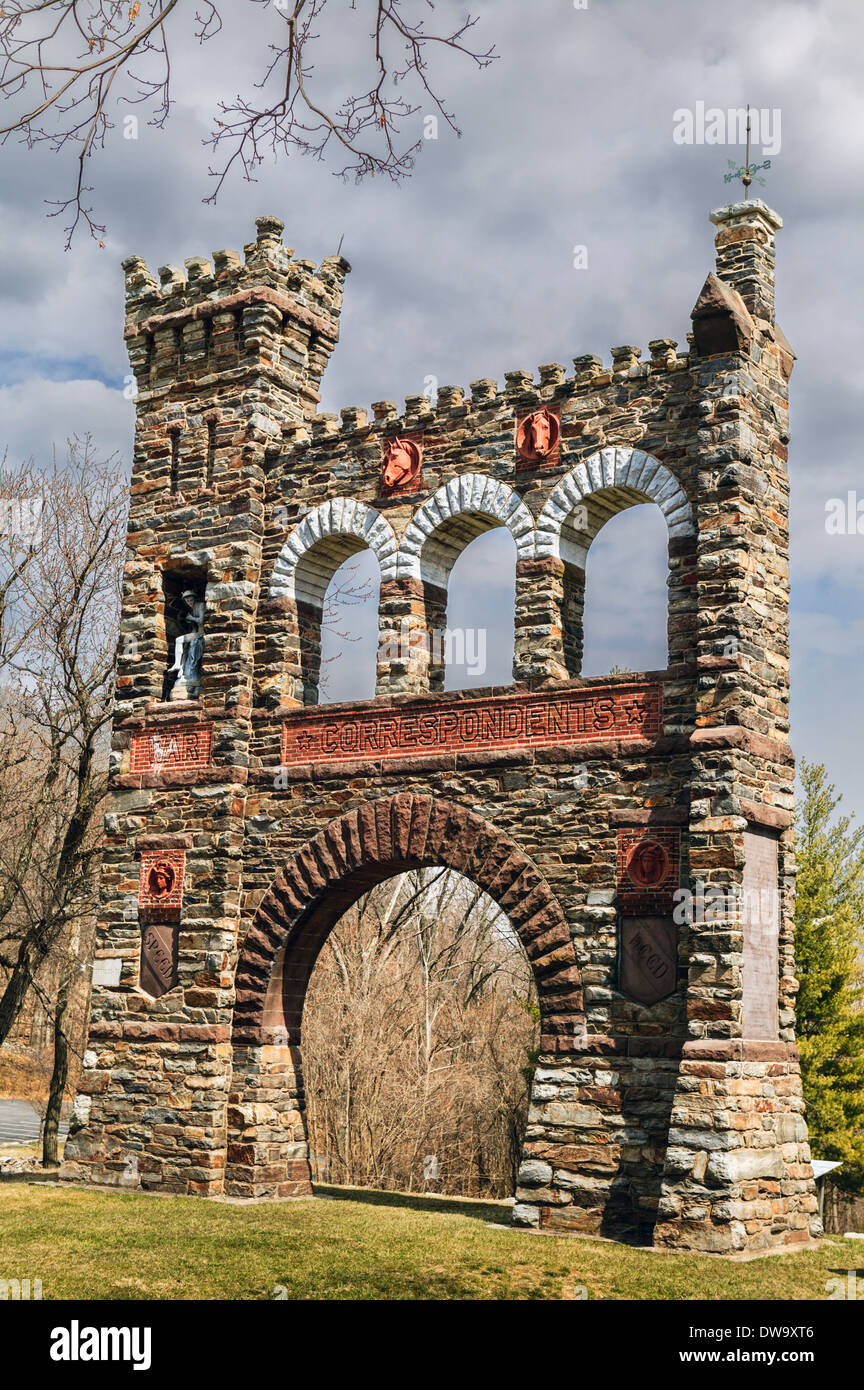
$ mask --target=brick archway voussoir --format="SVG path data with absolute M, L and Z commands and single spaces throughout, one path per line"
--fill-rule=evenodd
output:
M 395 860 L 406 861 L 410 858 L 410 846 L 414 799 L 410 793 L 401 793 L 393 798 L 391 805 L 391 843 Z
M 500 904 L 507 896 L 513 886 L 519 879 L 530 862 L 524 854 L 516 845 L 511 843 L 509 852 L 492 875 L 485 877 L 482 885 L 492 898 Z
M 442 846 L 446 841 L 448 826 L 454 808 L 450 802 L 434 798 L 432 802 L 426 840 L 424 848 L 424 858 L 429 862 L 436 860 L 441 856 Z M 452 832 L 458 836 L 461 818 L 457 811 L 456 822 Z M 467 813 L 461 807 L 462 817 Z
M 375 819 L 379 861 L 388 863 L 394 861 L 392 825 L 391 821 L 392 813 L 392 803 L 384 800 L 379 800 L 373 803 L 375 810 Z
M 340 886 L 367 866 L 391 866 L 394 874 L 408 867 L 438 864 L 470 877 L 506 914 L 521 940 L 534 974 L 547 1044 L 571 1032 L 575 1016 L 582 1013 L 581 977 L 567 923 L 553 892 L 535 864 L 515 842 L 476 812 L 446 799 L 406 792 L 363 804 L 331 822 L 295 852 L 262 899 L 245 938 L 238 963 L 234 1037 L 239 1044 L 260 1040 L 261 1020 L 274 960 L 284 944 L 290 949 L 297 924 L 331 893 L 340 896 Z
M 513 926 L 520 929 L 520 935 L 528 922 L 532 921 L 536 914 L 549 904 L 551 897 L 550 889 L 540 877 L 532 886 L 523 893 L 521 885 L 530 878 L 527 870 L 505 897 L 512 897 L 512 902 L 500 904 Z M 521 889 L 517 894 L 515 890 L 517 886 Z
M 353 868 L 358 868 L 363 860 L 363 838 L 361 834 L 359 822 L 359 808 L 355 808 L 335 823 L 336 832 L 340 834 L 344 844 L 346 860 Z
M 422 860 L 426 843 L 431 815 L 433 797 L 426 795 L 417 795 L 412 798 L 412 806 L 409 842 L 409 858 Z
M 320 842 L 318 850 L 319 858 L 330 866 L 332 875 L 336 878 L 343 877 L 355 866 L 348 854 L 345 839 L 341 832 L 341 822 L 331 822 L 315 837 L 316 841 Z

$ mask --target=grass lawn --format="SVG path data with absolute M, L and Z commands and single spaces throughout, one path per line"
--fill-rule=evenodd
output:
M 340 1200 L 312 1200 L 245 1206 L 176 1196 L 156 1197 L 8 1183 L 0 1186 L 0 1278 L 42 1278 L 44 1299 L 269 1299 L 278 1285 L 288 1299 L 573 1299 L 584 1284 L 590 1299 L 754 1299 L 825 1300 L 827 1279 L 856 1266 L 855 1243 L 836 1239 L 825 1242 L 820 1249 L 740 1264 L 694 1255 L 668 1255 L 592 1240 L 532 1236 L 489 1225 L 509 1218 L 508 1204 L 425 1198 L 322 1188 Z

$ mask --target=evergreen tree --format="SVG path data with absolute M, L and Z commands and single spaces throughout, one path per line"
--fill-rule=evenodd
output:
M 800 770 L 802 790 L 796 822 L 798 870 L 795 923 L 796 963 L 800 986 L 797 1002 L 797 1027 L 811 1148 L 815 1156 L 844 1163 L 836 1176 L 839 1186 L 864 1191 L 864 1008 L 862 1004 L 862 951 L 864 947 L 864 827 L 852 828 L 852 816 L 834 816 L 841 797 L 827 780 L 824 766 L 802 760 Z

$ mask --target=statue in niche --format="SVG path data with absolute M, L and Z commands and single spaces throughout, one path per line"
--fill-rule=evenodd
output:
M 421 448 L 416 442 L 396 437 L 388 440 L 384 448 L 382 484 L 384 494 L 405 490 L 413 485 L 420 485 Z
M 525 418 L 519 425 L 517 432 L 517 451 L 523 459 L 538 461 L 547 458 L 555 451 L 560 439 L 560 422 L 556 413 L 544 408 Z
M 203 631 L 205 612 L 205 602 L 192 588 L 182 591 L 181 598 L 186 610 L 180 619 L 181 624 L 185 624 L 187 630 L 176 637 L 174 648 L 174 662 L 167 672 L 170 688 L 170 700 L 197 699 L 199 695 L 203 654 Z

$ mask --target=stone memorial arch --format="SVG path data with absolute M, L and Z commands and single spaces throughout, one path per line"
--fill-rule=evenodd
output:
M 526 1229 L 603 1234 L 671 1247 L 746 1254 L 805 1242 L 818 1226 L 794 1032 L 792 761 L 788 740 L 788 381 L 794 357 L 773 316 L 774 240 L 781 219 L 757 199 L 715 211 L 716 266 L 697 297 L 687 352 L 667 338 L 612 349 L 610 366 L 593 355 L 493 380 L 391 403 L 320 414 L 318 386 L 336 341 L 346 261 L 294 259 L 276 218 L 260 218 L 244 257 L 226 250 L 151 274 L 139 258 L 126 260 L 126 340 L 137 384 L 137 421 L 92 1019 L 64 1177 L 169 1192 L 268 1198 L 310 1193 L 301 1064 L 303 999 L 318 951 L 338 917 L 370 886 L 407 869 L 441 864 L 473 878 L 507 914 L 532 964 L 543 1023 L 513 1221 Z M 668 530 L 668 659 L 664 670 L 586 679 L 580 674 L 586 561 L 593 538 L 617 511 L 645 502 L 660 508 Z M 467 543 L 489 527 L 507 527 L 517 550 L 513 684 L 446 693 L 440 647 L 451 567 Z M 378 691 L 372 700 L 318 706 L 322 610 L 329 581 L 344 558 L 369 548 L 380 566 Z

